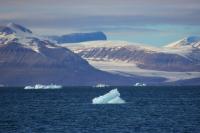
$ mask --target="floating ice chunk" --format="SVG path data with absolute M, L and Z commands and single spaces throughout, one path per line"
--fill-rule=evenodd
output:
M 135 83 L 134 86 L 146 86 L 146 84 L 144 83 Z
M 109 85 L 103 84 L 98 84 L 95 86 L 94 87 L 98 88 L 102 88 L 109 87 Z
M 104 95 L 94 98 L 92 101 L 93 104 L 122 104 L 126 102 L 124 100 L 120 98 L 120 94 L 117 89 L 114 89 L 110 91 Z
M 55 85 L 53 84 L 49 85 L 45 85 L 37 84 L 34 86 L 27 86 L 23 89 L 60 89 L 63 87 L 60 85 Z
M 25 89 L 34 89 L 34 87 L 32 86 L 25 86 L 24 90 Z

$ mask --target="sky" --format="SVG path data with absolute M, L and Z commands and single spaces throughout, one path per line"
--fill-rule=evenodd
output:
M 101 31 L 105 33 L 109 40 L 121 40 L 147 44 L 155 46 L 162 46 L 188 36 L 195 35 L 200 35 L 200 0 L 0 0 L 0 24 L 5 24 L 11 22 L 17 23 L 27 27 L 37 34 L 46 35 L 59 35 L 79 32 L 83 33 L 86 32 Z

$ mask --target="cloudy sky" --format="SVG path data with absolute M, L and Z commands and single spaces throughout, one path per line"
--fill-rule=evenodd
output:
M 189 35 L 200 35 L 200 0 L 0 0 L 0 23 L 5 24 L 9 22 L 13 22 L 21 24 L 30 28 L 30 29 L 38 34 L 46 35 L 63 34 L 78 32 L 82 32 L 101 31 L 105 32 L 110 40 L 123 40 L 132 42 L 136 42 L 159 46 L 172 42 Z

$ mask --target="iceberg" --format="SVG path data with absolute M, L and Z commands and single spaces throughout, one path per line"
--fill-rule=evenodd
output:
M 24 89 L 34 89 L 36 87 L 32 86 L 25 86 Z
M 124 101 L 121 97 L 120 99 L 120 94 L 117 89 L 114 89 L 110 91 L 104 95 L 97 97 L 95 97 L 92 101 L 93 104 L 121 104 L 125 103 L 125 99 Z
M 109 85 L 103 84 L 97 84 L 97 85 L 93 87 L 98 88 L 102 88 L 109 87 Z
M 144 83 L 135 83 L 134 86 L 146 86 L 146 84 Z
M 25 86 L 24 89 L 60 89 L 63 87 L 60 85 L 53 85 L 55 84 L 47 85 L 37 84 L 34 86 Z

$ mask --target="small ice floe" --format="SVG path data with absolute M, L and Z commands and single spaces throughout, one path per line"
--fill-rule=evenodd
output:
M 146 86 L 146 84 L 144 83 L 135 83 L 134 86 Z
M 60 89 L 63 87 L 60 85 L 56 85 L 52 84 L 48 85 L 37 84 L 34 86 L 25 86 L 24 90 L 25 89 Z
M 120 94 L 117 89 L 114 89 L 110 91 L 104 95 L 97 97 L 95 97 L 92 101 L 93 104 L 121 104 L 125 103 L 125 99 L 124 101 L 121 97 L 120 99 Z
M 109 87 L 109 85 L 103 84 L 97 84 L 97 85 L 93 87 L 98 88 L 102 88 Z
M 32 86 L 25 86 L 24 89 L 34 89 L 36 87 Z

